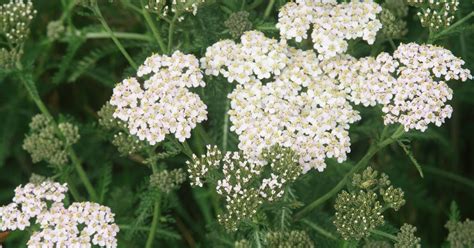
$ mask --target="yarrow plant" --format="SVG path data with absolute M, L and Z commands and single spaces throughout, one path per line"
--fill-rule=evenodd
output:
M 62 0 L 55 4 L 44 1 L 10 0 L 0 5 L 0 170 L 0 179 L 6 190 L 0 194 L 0 246 L 19 247 L 368 247 L 472 246 L 472 220 L 462 222 L 456 204 L 452 204 L 447 223 L 444 208 L 447 200 L 459 196 L 463 209 L 471 209 L 470 195 L 461 195 L 472 188 L 465 152 L 472 138 L 468 130 L 472 61 L 472 4 L 465 1 L 379 0 L 295 0 L 224 0 L 139 0 Z M 446 223 L 448 237 L 442 237 L 443 229 L 436 223 Z

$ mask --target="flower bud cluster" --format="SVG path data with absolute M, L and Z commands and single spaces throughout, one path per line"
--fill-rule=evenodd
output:
M 164 170 L 154 174 L 150 176 L 150 186 L 153 188 L 159 189 L 161 192 L 168 193 L 179 188 L 182 183 L 186 180 L 186 175 L 183 169 L 176 169 L 172 170 Z
M 109 103 L 111 102 L 106 102 L 98 112 L 99 120 L 99 125 L 107 131 L 113 134 L 112 140 L 112 144 L 117 148 L 119 152 L 122 156 L 126 156 L 138 153 L 143 150 L 148 146 L 146 142 L 142 141 L 137 137 L 129 133 L 126 123 L 113 117 L 113 112 L 114 114 L 116 108 Z
M 408 6 L 404 0 L 387 0 L 382 6 L 382 11 L 379 16 L 379 18 L 382 24 L 382 34 L 387 38 L 394 39 L 403 37 L 408 32 L 407 28 L 407 24 L 404 19 L 408 14 Z
M 18 45 L 23 43 L 27 38 L 29 34 L 29 26 L 32 20 L 36 13 L 36 10 L 33 9 L 33 5 L 31 0 L 27 0 L 26 3 L 22 0 L 10 0 L 10 2 L 2 5 L 0 5 L 0 33 L 4 34 L 6 38 L 7 43 L 14 45 Z
M 400 38 L 406 35 L 408 31 L 407 28 L 407 22 L 400 18 L 398 18 L 388 9 L 384 8 L 380 14 L 379 18 L 383 26 L 382 30 L 382 34 L 386 37 L 392 39 Z
M 413 226 L 408 224 L 404 224 L 400 229 L 399 233 L 397 235 L 397 242 L 395 243 L 394 248 L 419 248 L 421 247 L 420 243 L 421 239 L 415 236 L 415 231 L 416 233 L 417 228 Z
M 0 48 L 0 70 L 9 70 L 13 69 L 16 65 L 16 64 L 20 59 L 22 55 L 23 51 L 19 49 L 15 49 L 9 50 L 4 48 Z
M 361 38 L 371 44 L 375 41 L 377 31 L 383 27 L 376 15 L 381 12 L 382 8 L 377 4 L 371 0 L 366 0 L 362 1 L 354 0 L 348 3 L 344 3 L 338 4 L 336 0 L 320 0 L 314 1 L 302 0 L 298 0 L 283 6 L 279 13 L 279 19 L 276 27 L 280 30 L 281 37 L 289 40 L 294 38 L 298 43 L 307 38 L 308 32 L 312 28 L 311 36 L 314 48 L 318 51 L 319 59 L 329 58 L 346 51 L 348 46 L 347 40 Z
M 232 37 L 235 39 L 239 38 L 240 36 L 244 34 L 244 32 L 252 29 L 252 23 L 249 19 L 249 13 L 245 11 L 240 11 L 238 12 L 232 13 L 229 17 L 224 23 L 225 26 L 229 31 Z
M 209 146 L 207 154 L 199 158 L 195 156 L 192 161 L 187 162 L 192 186 L 202 186 L 204 179 L 209 182 L 216 182 L 216 191 L 225 200 L 227 212 L 218 216 L 219 222 L 225 226 L 228 230 L 236 230 L 241 221 L 252 219 L 264 202 L 274 202 L 282 197 L 286 185 L 294 181 L 303 172 L 298 163 L 299 159 L 295 152 L 288 148 L 277 146 L 271 148 L 264 151 L 265 163 L 255 163 L 240 152 L 229 152 L 222 154 L 217 147 Z
M 435 31 L 438 31 L 451 25 L 455 17 L 453 16 L 458 9 L 459 4 L 459 0 L 440 0 L 436 1 L 430 0 L 407 0 L 408 4 L 421 8 L 417 14 L 420 19 L 422 26 L 427 27 Z
M 267 247 L 282 247 L 307 248 L 311 248 L 315 247 L 313 242 L 309 236 L 305 231 L 293 230 L 292 231 L 270 232 L 265 235 L 265 240 Z
M 49 181 L 45 181 L 40 184 L 29 183 L 24 186 L 20 186 L 15 189 L 15 196 L 12 203 L 6 206 L 0 208 L 0 231 L 6 231 L 23 230 L 33 224 L 31 219 L 35 219 L 35 224 L 39 226 L 39 230 L 33 232 L 27 244 L 30 247 L 91 247 L 95 245 L 102 247 L 117 247 L 117 242 L 115 237 L 119 230 L 117 225 L 114 222 L 114 215 L 109 208 L 98 204 L 89 202 L 75 203 L 66 208 L 62 202 L 68 189 L 66 184 L 61 184 Z
M 78 141 L 80 137 L 78 127 L 72 124 L 67 122 L 60 123 L 56 128 L 54 123 L 49 118 L 44 115 L 38 114 L 32 118 L 30 125 L 30 133 L 26 136 L 23 144 L 23 148 L 30 153 L 33 162 L 36 163 L 42 161 L 58 166 L 67 164 L 69 160 L 67 153 L 67 149 Z
M 50 40 L 54 41 L 59 39 L 65 34 L 66 30 L 61 20 L 55 20 L 57 21 L 52 21 L 48 23 L 47 30 L 47 36 Z
M 184 18 L 181 14 L 188 12 L 196 16 L 199 6 L 202 5 L 206 0 L 175 0 L 171 1 L 171 4 L 168 4 L 166 0 L 148 0 L 148 4 L 144 7 L 149 10 L 163 16 L 168 16 L 170 12 L 174 14 L 179 16 L 177 20 L 181 22 Z
M 199 123 L 207 119 L 207 108 L 198 95 L 189 91 L 189 88 L 205 86 L 199 66 L 199 61 L 192 55 L 187 55 L 177 51 L 170 56 L 162 55 L 152 55 L 145 60 L 144 64 L 140 66 L 137 73 L 138 77 L 144 78 L 143 86 L 139 83 L 138 78 L 133 77 L 124 80 L 115 87 L 110 103 L 117 108 L 112 116 L 127 123 L 128 129 L 132 135 L 136 135 L 142 141 L 147 141 L 150 145 L 154 145 L 164 140 L 166 135 L 173 134 L 179 141 L 183 142 L 191 136 L 191 130 Z
M 448 221 L 445 226 L 449 232 L 447 239 L 451 247 L 455 248 L 472 247 L 474 246 L 474 221 L 470 220 L 471 219 L 467 219 L 463 222 L 452 220 Z
M 391 208 L 397 211 L 401 206 L 405 204 L 404 193 L 400 188 L 394 188 L 386 174 L 380 174 L 369 167 L 360 174 L 354 174 L 351 184 L 353 189 L 349 191 L 342 191 L 337 197 L 335 207 L 336 211 L 334 223 L 338 231 L 344 239 L 353 239 L 358 240 L 370 236 L 370 231 L 383 224 L 384 220 L 382 213 L 384 209 Z

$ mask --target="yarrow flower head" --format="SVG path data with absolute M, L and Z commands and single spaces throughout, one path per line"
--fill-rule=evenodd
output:
M 355 174 L 351 182 L 353 191 L 343 191 L 337 196 L 335 206 L 336 211 L 334 223 L 338 231 L 344 239 L 352 239 L 359 240 L 370 235 L 370 231 L 383 224 L 384 220 L 382 213 L 383 209 L 393 208 L 396 211 L 405 204 L 404 193 L 400 188 L 394 188 L 389 180 L 387 175 L 378 173 L 369 167 L 360 174 Z
M 233 38 L 239 38 L 244 32 L 252 29 L 252 22 L 248 19 L 249 17 L 249 13 L 245 11 L 240 11 L 238 12 L 232 13 L 229 17 L 224 23 L 224 24 L 229 31 Z
M 265 235 L 265 242 L 268 247 L 285 247 L 306 248 L 311 248 L 315 247 L 313 242 L 309 236 L 305 231 L 291 230 L 292 231 L 270 232 Z
M 455 248 L 470 247 L 474 247 L 474 221 L 467 218 L 464 222 L 453 220 L 448 221 L 445 226 L 449 232 L 447 239 L 451 247 Z
M 435 31 L 438 31 L 451 25 L 455 17 L 453 16 L 458 9 L 459 4 L 459 0 L 444 0 L 440 1 L 426 0 L 407 0 L 408 4 L 420 8 L 417 14 L 420 19 L 421 23 L 423 27 L 427 27 Z
M 28 37 L 30 31 L 29 27 L 32 20 L 36 14 L 36 11 L 33 7 L 33 3 L 29 0 L 25 1 L 21 0 L 11 0 L 7 3 L 0 5 L 0 42 L 9 45 L 6 47 L 0 47 L 0 69 L 7 70 L 14 68 L 16 64 L 20 59 L 23 53 L 22 45 Z
M 216 183 L 216 192 L 225 200 L 227 212 L 218 216 L 219 222 L 225 226 L 228 230 L 236 230 L 242 221 L 252 219 L 264 202 L 273 202 L 279 200 L 283 195 L 285 186 L 294 181 L 301 175 L 302 170 L 298 163 L 298 156 L 291 149 L 278 146 L 276 146 L 264 151 L 267 164 L 265 165 L 251 162 L 245 155 L 240 152 L 227 152 L 223 155 L 217 147 L 208 146 L 207 154 L 200 157 L 194 156 L 193 160 L 187 161 L 189 175 L 192 185 L 198 186 L 202 186 L 204 182 Z
M 400 65 L 397 71 L 398 77 L 396 82 L 393 87 L 393 97 L 390 103 L 386 104 L 383 108 L 385 124 L 400 123 L 405 127 L 405 130 L 414 129 L 423 131 L 427 129 L 428 124 L 433 123 L 439 126 L 444 123 L 445 119 L 450 117 L 453 110 L 451 106 L 446 104 L 447 101 L 452 99 L 452 91 L 444 80 L 458 80 L 465 81 L 472 78 L 470 71 L 462 68 L 465 62 L 453 55 L 450 51 L 443 48 L 431 45 L 420 45 L 413 43 L 400 45 L 394 53 L 393 57 L 399 61 Z
M 28 247 L 91 247 L 93 244 L 101 247 L 117 247 L 117 242 L 115 237 L 119 230 L 117 225 L 113 223 L 114 221 L 114 215 L 108 207 L 102 206 L 96 203 L 82 202 L 84 203 L 74 203 L 67 208 L 63 204 L 62 202 L 68 189 L 66 184 L 61 184 L 50 181 L 45 181 L 39 184 L 30 183 L 16 188 L 13 203 L 0 208 L 0 231 L 6 231 L 23 230 L 31 225 L 33 217 L 36 224 L 40 226 L 40 230 L 34 232 L 27 243 Z
M 262 151 L 277 144 L 290 148 L 297 153 L 304 171 L 315 168 L 322 172 L 326 165 L 324 161 L 326 157 L 334 157 L 340 162 L 344 161 L 350 149 L 350 142 L 348 130 L 350 124 L 360 119 L 358 112 L 354 110 L 346 99 L 346 93 L 340 89 L 337 80 L 325 74 L 316 54 L 312 51 L 303 51 L 288 47 L 285 42 L 279 42 L 264 37 L 262 33 L 254 31 L 245 33 L 242 37 L 242 44 L 237 45 L 232 41 L 222 41 L 215 44 L 206 51 L 206 57 L 201 60 L 202 64 L 208 75 L 223 75 L 230 82 L 236 81 L 240 84 L 228 96 L 231 101 L 231 108 L 228 112 L 232 123 L 231 130 L 236 132 L 239 136 L 239 148 L 251 159 L 255 161 L 261 160 Z
M 26 137 L 23 144 L 23 148 L 30 153 L 31 156 L 34 163 L 42 161 L 58 166 L 67 164 L 69 161 L 67 153 L 67 149 L 78 141 L 80 137 L 78 127 L 68 122 L 59 123 L 57 127 L 49 118 L 44 115 L 38 114 L 32 118 L 30 125 L 30 133 Z
M 319 58 L 322 59 L 329 58 L 345 52 L 348 46 L 347 40 L 358 38 L 362 38 L 371 44 L 375 41 L 377 31 L 383 27 L 376 15 L 381 12 L 382 8 L 377 4 L 371 0 L 363 0 L 365 1 L 354 0 L 348 3 L 344 3 L 338 4 L 336 0 L 320 0 L 314 1 L 302 0 L 298 0 L 283 6 L 279 13 L 279 18 L 276 26 L 280 31 L 281 38 L 288 39 L 294 39 L 298 42 L 308 38 L 308 31 L 312 29 L 311 37 L 313 42 L 314 49 L 318 50 Z
M 183 169 L 175 169 L 173 170 L 164 170 L 155 174 L 151 175 L 150 180 L 150 186 L 159 190 L 165 193 L 169 193 L 174 190 L 178 189 L 182 183 L 186 180 L 186 175 Z
M 34 10 L 32 2 L 29 0 L 26 1 L 26 3 L 22 0 L 10 0 L 10 2 L 2 5 L 0 5 L 0 33 L 4 34 L 8 43 L 14 45 L 22 44 L 25 41 L 29 34 L 29 26 L 32 20 L 36 13 L 36 10 Z
M 421 247 L 420 243 L 421 239 L 414 235 L 417 229 L 417 228 L 413 226 L 408 224 L 404 224 L 400 229 L 399 233 L 397 235 L 397 241 L 394 246 L 396 248 L 419 248 Z
M 191 136 L 191 130 L 199 123 L 207 119 L 207 108 L 197 94 L 190 92 L 189 88 L 204 86 L 203 76 L 199 68 L 199 61 L 192 55 L 187 55 L 177 51 L 170 56 L 162 55 L 153 55 L 146 59 L 144 63 L 138 70 L 137 74 L 138 78 L 133 77 L 126 79 L 114 88 L 110 104 L 116 107 L 114 117 L 127 123 L 127 127 L 132 135 L 136 135 L 141 141 L 146 140 L 149 144 L 153 145 L 164 140 L 166 135 L 173 134 L 179 141 L 183 142 Z M 143 86 L 138 82 L 139 78 L 144 78 Z

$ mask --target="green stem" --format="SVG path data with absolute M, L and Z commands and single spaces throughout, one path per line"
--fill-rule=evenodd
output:
M 153 246 L 153 242 L 154 242 L 158 227 L 160 215 L 160 198 L 161 200 L 160 196 L 157 201 L 156 200 L 153 213 L 153 217 L 151 226 L 145 247 L 148 248 L 152 248 Z
M 178 13 L 176 13 L 173 18 L 170 24 L 168 32 L 168 44 L 167 51 L 170 55 L 171 52 L 173 39 L 175 24 L 177 20 L 178 16 Z
M 262 246 L 260 239 L 259 232 L 259 230 L 255 230 L 254 232 L 254 236 L 255 242 L 257 248 L 261 248 Z
M 99 20 L 104 29 L 108 32 L 111 38 L 115 44 L 132 67 L 136 70 L 139 69 L 137 65 L 131 57 L 117 38 L 105 20 L 101 12 L 99 7 L 96 2 L 96 4 L 93 8 L 93 9 Z
M 273 8 L 274 3 L 275 5 L 275 0 L 270 0 L 268 5 L 267 5 L 266 9 L 264 13 L 263 19 L 265 20 L 270 14 Z
M 377 235 L 390 239 L 393 241 L 398 242 L 398 238 L 395 236 L 391 234 L 387 233 L 383 231 L 374 229 L 375 230 L 371 230 L 370 232 Z
M 230 102 L 229 99 L 226 99 L 226 104 L 224 117 L 224 121 L 222 137 L 222 146 L 223 152 L 226 152 L 227 150 L 228 138 L 229 124 L 229 120 L 228 111 L 230 106 Z
M 256 0 L 250 5 L 249 5 L 248 9 L 251 10 L 256 8 L 263 3 L 263 0 Z
M 149 37 L 149 36 L 141 34 L 134 33 L 118 32 L 114 32 L 113 34 L 116 38 L 121 39 L 138 40 L 142 41 L 146 41 L 148 42 L 153 40 Z M 85 34 L 85 38 L 88 39 L 96 39 L 111 38 L 111 36 L 109 32 L 91 32 Z
M 206 145 L 213 144 L 213 143 L 207 132 L 205 130 L 201 124 L 197 124 L 196 129 L 196 130 L 199 135 L 204 141 L 204 142 Z
M 371 146 L 367 152 L 357 164 L 341 179 L 337 185 L 328 192 L 311 203 L 305 207 L 294 216 L 294 220 L 298 220 L 300 219 L 325 202 L 330 199 L 335 195 L 345 186 L 347 182 L 353 174 L 365 167 L 373 156 L 379 151 L 390 144 L 394 142 L 403 135 L 404 131 L 403 126 L 400 126 L 391 136 L 386 139 Z
M 189 158 L 192 158 L 193 154 L 193 152 L 188 143 L 186 142 L 188 141 L 185 141 L 182 143 L 183 151 Z
M 143 0 L 142 1 L 142 13 L 155 38 L 159 45 L 161 50 L 163 53 L 167 51 L 166 48 L 165 44 L 162 38 L 153 21 L 149 13 L 144 6 Z
M 75 201 L 81 201 L 81 198 L 79 193 L 74 185 L 74 184 L 68 182 L 67 187 L 68 185 L 69 192 L 71 193 L 72 197 L 74 200 Z
M 308 220 L 305 219 L 301 221 L 316 231 L 320 234 L 325 237 L 333 240 L 337 240 L 337 238 L 332 234 L 328 231 L 327 231 L 318 225 Z
M 159 220 L 160 216 L 160 208 L 161 198 L 159 195 L 158 198 L 155 203 L 153 213 L 153 217 L 151 226 L 145 247 L 148 248 L 152 248 L 155 238 L 156 234 L 156 230 L 158 229 Z M 149 153 L 152 158 L 151 166 L 153 173 L 153 174 L 158 173 L 158 168 L 156 163 L 156 159 L 153 158 L 153 151 L 152 149 Z
M 73 163 L 77 173 L 78 173 L 79 177 L 83 183 L 87 191 L 91 198 L 93 202 L 98 202 L 99 198 L 96 192 L 87 176 L 85 171 L 80 162 L 77 156 L 72 148 L 69 148 L 68 150 L 72 163 Z
M 466 15 L 466 16 L 450 26 L 439 33 L 436 34 L 430 37 L 428 42 L 431 43 L 435 41 L 444 35 L 448 33 L 453 29 L 462 24 L 474 16 L 474 12 L 473 10 L 470 14 Z

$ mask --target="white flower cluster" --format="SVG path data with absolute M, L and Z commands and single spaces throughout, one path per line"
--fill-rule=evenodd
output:
M 28 247 L 36 248 L 53 247 L 91 247 L 95 245 L 103 247 L 117 247 L 116 235 L 119 231 L 118 226 L 114 223 L 114 215 L 109 208 L 95 203 L 86 202 L 80 203 L 74 203 L 66 209 L 62 202 L 68 189 L 66 184 L 61 184 L 49 181 L 46 181 L 38 185 L 31 183 L 24 186 L 20 186 L 15 189 L 15 196 L 12 203 L 6 206 L 0 208 L 0 231 L 15 230 L 23 230 L 31 225 L 30 219 L 35 218 L 40 230 L 33 233 L 28 242 Z
M 282 70 L 288 62 L 288 48 L 285 42 L 278 42 L 277 40 L 268 38 L 262 33 L 257 31 L 247 31 L 241 37 L 241 43 L 237 44 L 231 40 L 225 40 L 218 42 L 207 48 L 205 56 L 200 61 L 202 67 L 207 75 L 222 75 L 230 82 L 236 82 L 240 84 L 244 84 L 260 80 L 269 79 L 275 75 L 280 75 Z
M 372 57 L 368 57 L 356 59 L 348 55 L 342 55 L 334 57 L 328 60 L 323 61 L 322 68 L 330 77 L 338 80 L 339 89 L 347 93 L 347 99 L 357 105 L 370 106 L 374 106 L 377 104 L 388 104 L 393 96 L 393 90 L 396 80 L 393 75 L 398 67 L 398 62 L 391 57 L 388 53 L 381 53 L 376 58 Z
M 138 136 L 140 140 L 146 140 L 152 145 L 164 140 L 167 134 L 174 134 L 177 139 L 182 142 L 191 136 L 191 130 L 199 123 L 207 119 L 207 108 L 198 95 L 189 91 L 189 88 L 205 86 L 199 66 L 199 61 L 192 55 L 187 55 L 177 51 L 170 56 L 156 55 L 150 56 L 138 70 L 137 77 L 145 77 L 143 87 L 135 77 L 126 79 L 115 87 L 110 102 L 115 108 L 114 117 L 126 122 L 131 134 Z
M 382 28 L 382 24 L 377 18 L 377 14 L 381 12 L 382 8 L 372 0 L 352 0 L 351 2 L 338 4 L 336 0 L 296 0 L 296 2 L 290 2 L 283 6 L 279 13 L 279 19 L 276 26 L 280 31 L 281 37 L 289 40 L 294 38 L 298 42 L 308 38 L 308 32 L 312 27 L 312 32 L 311 36 L 314 48 L 318 51 L 320 59 L 332 57 L 345 52 L 348 46 L 347 40 L 361 38 L 371 44 L 374 42 L 378 30 Z
M 345 92 L 340 90 L 336 80 L 324 74 L 316 54 L 312 51 L 303 51 L 290 48 L 284 43 L 280 43 L 266 38 L 261 33 L 249 32 L 244 35 L 243 40 L 247 40 L 248 36 L 255 37 L 252 44 L 267 44 L 268 46 L 255 45 L 255 50 L 264 52 L 258 52 L 250 51 L 254 48 L 234 44 L 229 41 L 221 41 L 207 50 L 203 65 L 207 74 L 222 74 L 231 82 L 235 79 L 240 83 L 229 96 L 231 100 L 231 108 L 229 114 L 232 125 L 231 130 L 236 132 L 239 136 L 239 149 L 255 162 L 261 160 L 262 150 L 278 144 L 292 149 L 299 155 L 301 164 L 306 172 L 312 167 L 322 171 L 326 166 L 324 161 L 326 157 L 333 157 L 341 162 L 346 159 L 346 155 L 350 150 L 350 142 L 348 130 L 349 124 L 361 119 L 358 114 L 347 101 Z M 235 61 L 248 61 L 249 67 L 239 62 L 239 73 L 245 75 L 245 80 L 241 81 L 230 75 Z M 264 75 L 260 74 L 260 69 L 266 65 L 270 65 Z M 230 50 L 222 49 L 223 44 L 232 44 Z M 272 81 L 265 84 L 259 79 L 271 79 Z M 239 54 L 239 60 L 235 60 L 235 54 Z M 259 57 L 254 54 L 259 53 Z M 269 76 L 274 75 L 273 79 Z
M 397 71 L 398 77 L 393 89 L 394 94 L 392 101 L 384 106 L 383 110 L 385 113 L 385 124 L 398 123 L 402 124 L 406 130 L 415 129 L 423 131 L 427 128 L 428 124 L 433 123 L 439 126 L 444 123 L 445 119 L 450 117 L 453 111 L 451 106 L 445 103 L 452 98 L 452 91 L 447 84 L 443 80 L 458 80 L 465 81 L 473 78 L 469 70 L 462 68 L 464 61 L 454 56 L 449 50 L 431 45 L 420 45 L 413 43 L 400 45 L 394 53 L 393 57 L 399 61 L 400 66 Z

